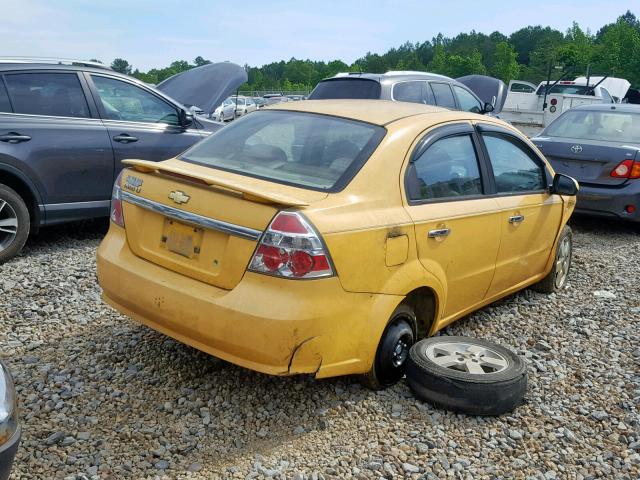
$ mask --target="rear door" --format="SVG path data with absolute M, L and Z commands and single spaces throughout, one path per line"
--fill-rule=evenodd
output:
M 195 124 L 187 128 L 180 125 L 178 107 L 155 93 L 131 82 L 112 76 L 92 73 L 87 75 L 87 80 L 92 89 L 101 116 L 110 136 L 116 160 L 116 174 L 122 169 L 121 160 L 131 158 L 159 161 L 174 157 L 201 139 L 201 133 L 195 128 Z
M 492 176 L 495 199 L 500 210 L 499 219 L 501 238 L 494 278 L 487 296 L 494 296 L 520 284 L 543 272 L 552 250 L 562 217 L 562 200 L 560 196 L 550 194 L 548 187 L 551 181 L 551 177 L 542 159 L 516 135 L 510 131 L 493 125 L 481 124 L 478 127 L 483 148 Z
M 113 182 L 114 158 L 107 130 L 98 117 L 97 111 L 81 75 L 74 71 L 46 70 L 6 72 L 0 79 L 6 87 L 10 101 L 0 114 L 0 161 L 12 165 L 30 177 L 37 186 L 45 203 L 46 221 L 51 222 L 96 216 L 108 215 L 109 201 Z
M 430 131 L 418 145 L 405 174 L 405 189 L 408 211 L 415 225 L 418 256 L 424 267 L 446 283 L 445 288 L 447 295 L 443 309 L 444 322 L 479 303 L 484 299 L 494 273 L 495 263 L 501 236 L 500 215 L 495 199 L 486 195 L 487 173 L 483 163 L 479 162 L 479 147 L 471 123 L 456 123 Z

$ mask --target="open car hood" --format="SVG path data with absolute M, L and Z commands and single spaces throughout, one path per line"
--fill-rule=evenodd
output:
M 156 86 L 158 90 L 188 107 L 195 106 L 207 114 L 211 112 L 221 104 L 225 98 L 236 92 L 239 87 L 248 80 L 247 72 L 239 65 L 229 62 L 220 62 L 197 67 L 175 75 L 163 81 Z
M 469 75 L 455 79 L 459 82 L 465 85 L 476 94 L 481 101 L 492 104 L 495 107 L 493 113 L 496 114 L 500 113 L 506 99 L 506 85 L 502 80 L 492 77 L 481 75 Z

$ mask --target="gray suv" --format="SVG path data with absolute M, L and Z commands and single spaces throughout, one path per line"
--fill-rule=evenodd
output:
M 160 161 L 177 155 L 223 125 L 192 114 L 195 109 L 208 108 L 225 97 L 247 78 L 242 68 L 230 63 L 206 65 L 166 80 L 155 88 L 96 63 L 79 61 L 0 59 L 0 263 L 16 255 L 22 248 L 29 234 L 42 226 L 88 218 L 108 216 L 112 186 L 121 168 L 121 159 L 132 158 Z M 222 86 L 216 90 L 215 84 L 206 80 L 208 76 Z M 224 78 L 224 71 L 233 73 Z
M 476 75 L 462 78 L 458 80 L 432 73 L 407 71 L 391 71 L 384 74 L 360 73 L 339 73 L 333 77 L 321 80 L 308 97 L 309 100 L 333 99 L 377 99 L 428 104 L 456 110 L 462 110 L 477 113 L 488 113 L 493 111 L 496 99 L 504 85 L 500 80 Z M 488 82 L 493 83 L 492 94 L 487 98 L 481 99 L 487 90 L 485 86 Z M 476 85 L 481 87 L 478 92 L 473 91 Z

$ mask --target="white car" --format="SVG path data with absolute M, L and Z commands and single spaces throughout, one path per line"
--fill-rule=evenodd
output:
M 221 105 L 214 110 L 213 114 L 213 118 L 221 122 L 229 121 L 234 119 L 236 115 L 236 105 L 231 96 L 230 98 L 225 99 Z
M 253 99 L 249 97 L 237 96 L 239 97 L 230 97 L 236 104 L 235 116 L 238 117 L 245 115 L 258 109 L 258 107 Z

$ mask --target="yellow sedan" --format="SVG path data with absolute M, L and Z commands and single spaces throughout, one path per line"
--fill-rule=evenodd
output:
M 110 229 L 98 252 L 98 277 L 105 300 L 117 310 L 154 329 L 215 356 L 244 367 L 274 375 L 313 374 L 318 378 L 359 373 L 373 389 L 389 385 L 402 377 L 408 350 L 414 342 L 483 306 L 532 284 L 547 293 L 566 286 L 572 251 L 571 232 L 566 224 L 574 208 L 578 184 L 568 176 L 557 175 L 532 143 L 505 122 L 484 116 L 409 103 L 355 100 L 291 102 L 261 110 L 226 127 L 177 157 L 160 163 L 130 159 L 114 186 Z

